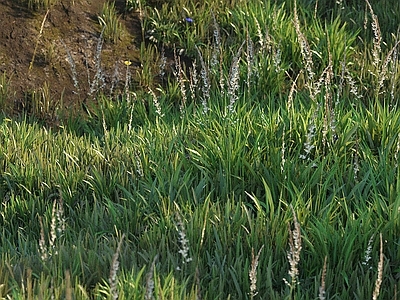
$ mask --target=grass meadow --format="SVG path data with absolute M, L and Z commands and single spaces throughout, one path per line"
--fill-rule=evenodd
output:
M 131 74 L 130 62 L 126 61 L 126 81 L 119 93 L 104 89 L 94 92 L 96 102 L 85 115 L 69 116 L 62 108 L 38 95 L 33 113 L 12 117 L 2 114 L 0 125 L 0 241 L 0 299 L 351 299 L 397 299 L 400 288 L 400 171 L 399 48 L 400 38 L 394 11 L 400 11 L 399 3 L 356 1 L 208 1 L 160 1 L 126 0 L 126 13 L 139 13 L 142 29 L 142 69 L 136 74 Z M 42 119 L 47 113 L 55 114 L 61 119 L 59 128 L 44 127 Z M 0 79 L 0 106 L 6 102 L 8 77 L 5 73 Z M 108 11 L 103 11 L 101 40 L 106 31 Z M 117 42 L 116 32 L 110 34 L 110 42 Z M 119 30 L 116 17 L 112 28 Z

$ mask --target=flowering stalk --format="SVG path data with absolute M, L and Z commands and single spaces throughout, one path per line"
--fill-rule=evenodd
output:
M 296 214 L 292 206 L 290 206 L 293 214 L 293 218 L 294 228 L 292 229 L 290 228 L 290 224 L 288 224 L 289 232 L 289 245 L 290 249 L 287 255 L 288 260 L 290 265 L 289 275 L 291 280 L 290 282 L 284 278 L 285 284 L 289 286 L 292 294 L 295 288 L 298 283 L 298 278 L 299 272 L 298 265 L 300 261 L 300 255 L 302 247 L 302 243 L 300 225 L 297 219 Z
M 228 105 L 228 109 L 230 113 L 234 113 L 234 105 L 237 99 L 238 99 L 237 92 L 239 88 L 239 67 L 240 55 L 243 47 L 245 43 L 245 41 L 244 41 L 239 48 L 233 60 L 230 71 L 229 75 L 228 90 L 228 95 L 230 99 L 230 104 Z

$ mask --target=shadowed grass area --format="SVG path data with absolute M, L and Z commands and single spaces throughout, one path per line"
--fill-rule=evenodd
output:
M 51 6 L 55 5 L 55 4 L 59 3 L 59 0 L 18 0 L 21 2 L 27 5 L 28 8 L 32 10 L 39 10 L 43 9 L 43 10 L 51 8 Z

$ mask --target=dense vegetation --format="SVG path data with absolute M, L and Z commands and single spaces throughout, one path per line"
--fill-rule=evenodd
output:
M 398 32 L 392 11 L 400 11 L 399 2 L 386 9 L 363 1 L 257 1 L 133 1 L 126 1 L 125 13 L 139 13 L 143 34 L 141 71 L 136 82 L 131 81 L 130 61 L 126 61 L 126 80 L 120 92 L 102 90 L 96 93 L 96 105 L 89 107 L 87 115 L 69 116 L 37 96 L 35 110 L 16 118 L 3 114 L 0 126 L 0 196 L 1 200 L 0 296 L 7 299 L 345 299 L 395 299 L 399 290 L 400 266 L 400 180 L 399 160 L 400 138 Z M 103 30 L 99 40 L 118 43 L 119 26 L 114 5 L 105 5 L 100 15 Z M 52 113 L 62 121 L 58 128 L 43 127 L 43 118 Z M 7 101 L 7 74 L 3 75 L 0 88 L 0 105 Z M 28 1 L 31 8 L 47 8 L 46 3 Z

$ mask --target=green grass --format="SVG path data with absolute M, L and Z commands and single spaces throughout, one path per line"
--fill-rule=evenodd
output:
M 123 28 L 118 18 L 115 6 L 115 2 L 104 2 L 102 9 L 98 18 L 100 24 L 104 29 L 103 35 L 105 40 L 116 44 L 123 33 Z
M 120 299 L 291 299 L 394 299 L 398 292 L 400 209 L 399 189 L 400 113 L 397 108 L 398 66 L 395 59 L 385 60 L 397 52 L 396 40 L 383 42 L 378 66 L 374 54 L 374 39 L 363 39 L 362 24 L 349 26 L 342 21 L 344 12 L 323 18 L 304 2 L 297 3 L 297 25 L 293 3 L 282 6 L 260 1 L 232 3 L 220 9 L 207 2 L 214 10 L 189 2 L 167 3 L 156 9 L 140 1 L 140 9 L 146 10 L 145 30 L 168 28 L 173 33 L 142 44 L 142 53 L 152 57 L 141 75 L 142 87 L 115 100 L 102 94 L 88 116 L 67 119 L 58 129 L 45 128 L 32 116 L 11 119 L 4 116 L 0 124 L 0 196 L 1 200 L 0 296 L 16 299 L 112 299 L 117 293 Z M 162 50 L 171 51 L 172 43 L 186 51 L 171 58 L 176 62 L 163 79 L 156 76 Z M 205 18 L 190 24 L 176 22 L 191 9 Z M 219 29 L 220 39 L 215 38 L 214 29 Z M 196 59 L 196 75 L 191 67 Z M 211 63 L 215 54 L 217 65 Z

